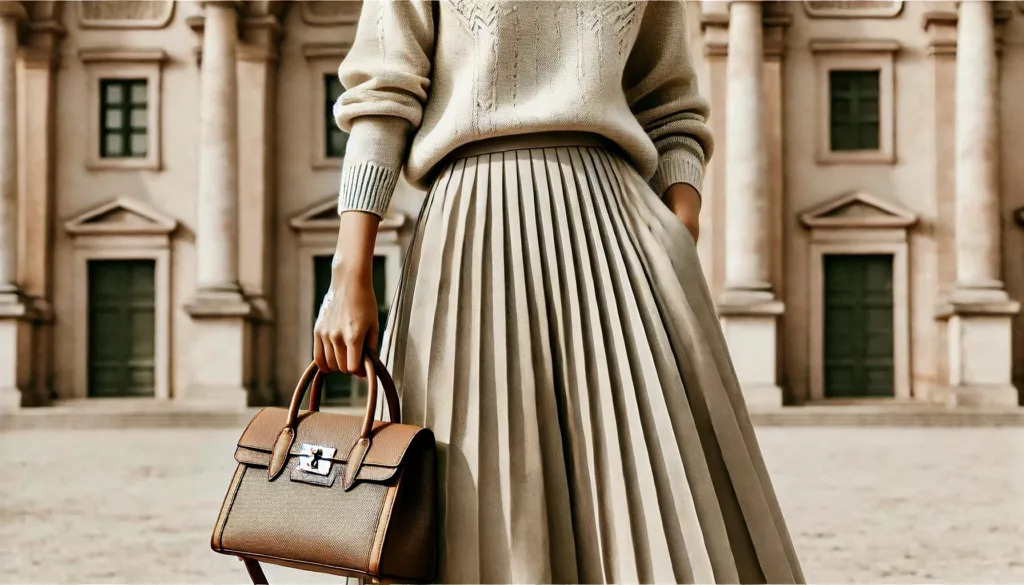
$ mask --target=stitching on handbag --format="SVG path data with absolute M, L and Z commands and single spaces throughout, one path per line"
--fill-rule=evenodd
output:
M 378 522 L 378 526 L 382 525 L 381 520 L 386 516 L 386 520 L 383 524 L 383 528 L 378 528 L 379 540 L 375 537 L 376 542 L 371 552 L 369 567 L 373 573 L 380 573 L 380 562 L 382 554 L 383 546 L 390 523 L 393 516 L 393 511 L 395 503 L 397 499 L 397 492 L 401 484 L 401 476 L 394 486 L 388 486 L 384 501 L 385 505 Z
M 223 534 L 226 528 L 227 521 L 236 499 L 246 468 L 245 464 L 240 463 L 236 471 L 228 491 L 230 498 L 227 505 L 218 521 L 215 531 L 216 548 L 223 551 Z

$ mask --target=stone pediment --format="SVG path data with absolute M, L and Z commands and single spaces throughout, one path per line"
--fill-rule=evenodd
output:
M 800 222 L 809 229 L 836 228 L 908 228 L 918 221 L 917 215 L 901 206 L 861 191 L 857 191 L 833 199 L 808 210 L 800 215 Z
M 65 231 L 72 236 L 89 235 L 170 235 L 178 226 L 177 220 L 133 199 L 127 198 L 118 198 L 101 205 L 88 209 L 65 223 Z
M 339 217 L 337 211 L 337 199 L 333 196 L 309 208 L 290 219 L 290 226 L 297 231 L 329 231 L 336 232 L 339 227 Z M 379 231 L 392 231 L 397 230 L 403 226 L 407 219 L 405 215 L 389 210 L 386 217 L 380 222 Z

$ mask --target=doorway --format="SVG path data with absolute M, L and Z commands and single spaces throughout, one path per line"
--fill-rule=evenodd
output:
M 156 329 L 155 260 L 89 260 L 88 265 L 88 297 L 87 396 L 92 397 L 155 397 Z
M 824 393 L 826 398 L 858 398 L 891 397 L 895 396 L 894 351 L 894 329 L 893 256 L 888 254 L 849 255 L 842 254 L 824 255 L 824 349 Z

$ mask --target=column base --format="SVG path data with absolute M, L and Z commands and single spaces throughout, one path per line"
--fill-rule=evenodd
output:
M 254 315 L 253 307 L 240 293 L 228 291 L 200 291 L 192 301 L 186 305 L 185 310 L 193 319 L 193 337 L 190 366 L 192 377 L 181 400 L 185 402 L 206 408 L 233 410 L 245 408 L 249 402 L 249 391 L 252 385 L 251 370 L 251 319 Z
M 770 294 L 731 291 L 724 295 L 718 309 L 722 326 L 744 398 L 750 410 L 769 410 L 779 408 L 783 405 L 783 392 L 777 381 L 777 333 L 778 316 L 784 312 L 784 303 L 771 298 Z
M 1018 407 L 1020 398 L 1017 388 L 1011 385 L 976 385 L 972 386 L 956 386 L 948 388 L 949 396 L 948 405 L 952 407 L 989 407 L 1013 409 Z
M 938 318 L 947 321 L 949 372 L 949 403 L 954 406 L 990 406 L 1016 408 L 1019 403 L 1018 391 L 1012 384 L 1012 370 L 1013 348 L 1012 341 L 1013 319 L 1020 311 L 1020 304 L 1012 300 L 1001 290 L 964 289 L 956 291 L 938 312 Z
M 762 411 L 780 408 L 783 404 L 783 391 L 781 387 L 775 386 L 743 385 L 741 381 L 741 391 L 748 409 L 752 411 Z
M 0 291 L 0 412 L 7 412 L 20 409 L 24 401 L 23 391 L 31 386 L 32 376 L 32 332 L 35 313 L 32 303 L 18 291 L 9 287 Z
M 22 392 L 16 388 L 0 388 L 0 413 L 5 413 L 16 412 L 22 408 Z

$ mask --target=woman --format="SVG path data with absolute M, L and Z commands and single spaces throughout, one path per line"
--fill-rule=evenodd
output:
M 440 489 L 440 581 L 459 583 L 738 582 L 793 583 L 803 578 L 749 420 L 695 249 L 702 175 L 713 146 L 686 41 L 686 10 L 683 2 L 455 2 L 364 2 L 355 41 L 338 74 L 346 90 L 335 109 L 338 125 L 350 133 L 340 189 L 341 224 L 331 287 L 315 329 L 315 361 L 321 369 L 358 373 L 365 343 L 375 349 L 377 306 L 370 279 L 375 233 L 403 168 L 410 183 L 428 188 L 381 350 L 401 392 L 405 422 L 431 427 L 438 439 Z

